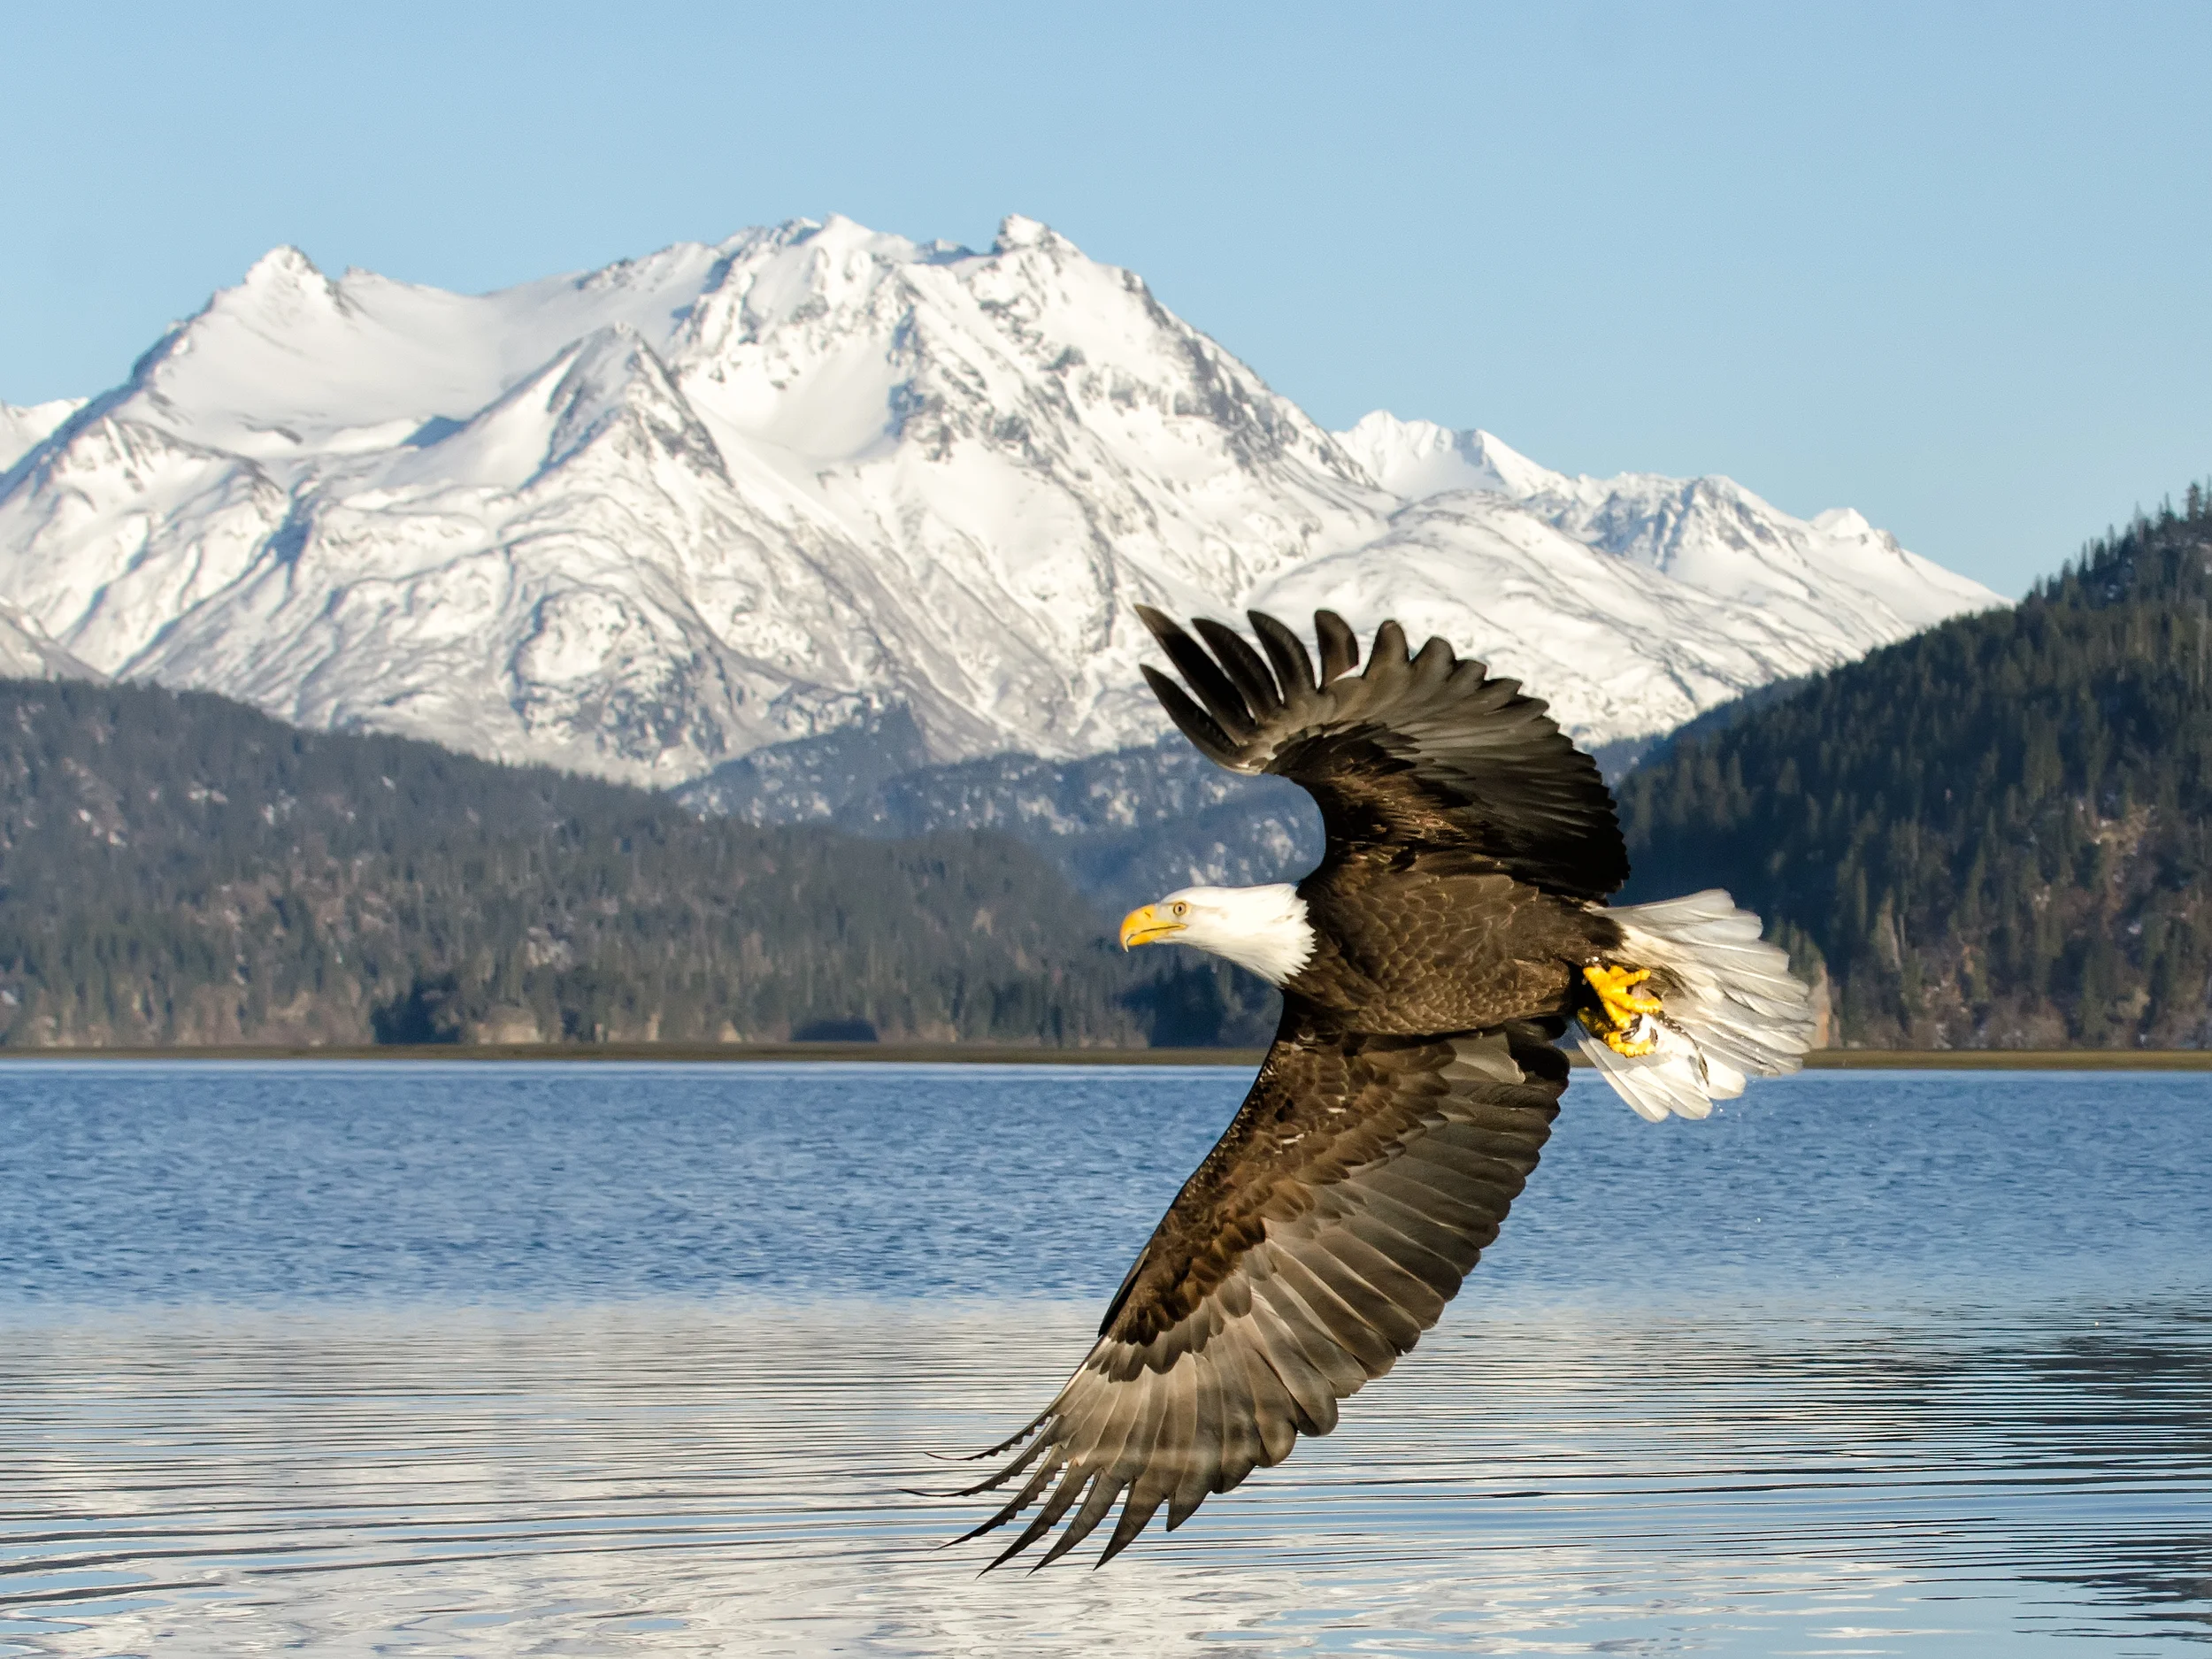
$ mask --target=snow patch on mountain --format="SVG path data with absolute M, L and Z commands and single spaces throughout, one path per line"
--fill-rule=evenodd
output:
M 1660 732 L 1747 687 L 1829 664 L 1996 596 L 1907 553 L 1854 513 L 1793 520 L 1726 480 L 1569 479 L 1488 437 L 1379 414 L 1332 435 L 1156 300 L 1136 274 L 1091 260 L 1044 225 L 1015 216 L 987 251 L 881 234 L 841 219 L 795 222 L 482 296 L 459 296 L 357 271 L 327 277 L 296 249 L 278 248 L 144 355 L 127 382 L 90 403 L 8 411 L 0 436 L 28 444 L 0 481 L 0 592 L 47 638 L 103 672 L 227 693 L 305 726 L 392 730 L 491 756 L 669 784 L 793 741 L 906 730 L 939 763 L 1012 750 L 1069 759 L 1150 743 L 1165 724 L 1134 670 L 1154 649 L 1132 613 L 1140 601 L 1181 613 L 1333 603 L 1364 624 L 1389 612 L 1527 679 L 1592 743 Z M 739 795 L 826 801 L 823 754 L 732 779 Z
M 0 475 L 9 472 L 21 457 L 49 437 L 72 414 L 83 406 L 86 399 L 58 399 L 27 406 L 17 406 L 0 403 Z
M 49 639 L 35 621 L 5 602 L 0 600 L 0 679 L 103 680 L 105 677 Z

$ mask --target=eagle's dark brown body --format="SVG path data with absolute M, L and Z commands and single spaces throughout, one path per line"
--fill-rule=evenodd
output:
M 1568 1016 L 1586 993 L 1580 970 L 1618 949 L 1620 929 L 1601 909 L 1522 883 L 1486 860 L 1455 852 L 1419 853 L 1370 847 L 1325 862 L 1297 886 L 1317 937 L 1314 957 L 1283 986 L 1285 995 L 1351 1032 L 1412 1035 L 1490 1029 L 1511 1020 Z

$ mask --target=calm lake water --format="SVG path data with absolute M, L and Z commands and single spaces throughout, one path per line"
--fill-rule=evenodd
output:
M 19 1064 L 0 1083 L 0 1654 L 114 1655 L 1301 1654 L 1908 1655 L 2199 1652 L 2212 1640 L 2212 1076 L 1823 1073 L 1763 1087 L 1709 1123 L 1649 1125 L 1579 1079 L 1528 1194 L 1435 1333 L 1347 1408 L 1343 1427 L 1113 1563 L 977 1578 L 983 1546 L 937 1547 L 984 1512 L 978 1503 L 909 1494 L 956 1477 L 929 1455 L 979 1448 L 1031 1417 L 1076 1360 L 1135 1248 L 1241 1094 L 1242 1075 L 1216 1070 L 428 1064 Z

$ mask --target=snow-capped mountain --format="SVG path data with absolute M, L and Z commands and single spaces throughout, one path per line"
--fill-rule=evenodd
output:
M 123 385 L 86 404 L 9 411 L 0 439 L 29 444 L 0 480 L 0 598 L 94 669 L 230 694 L 303 725 L 389 729 L 493 756 L 671 783 L 766 746 L 902 718 L 939 762 L 1013 749 L 1068 758 L 1149 741 L 1164 725 L 1133 670 L 1150 648 L 1130 610 L 1140 600 L 1182 612 L 1332 603 L 1364 625 L 1390 611 L 1528 679 L 1593 743 L 1659 732 L 1747 687 L 1839 661 L 1996 595 L 1913 557 L 1852 514 L 1799 522 L 1724 480 L 1565 479 L 1486 437 L 1377 416 L 1332 435 L 1156 301 L 1134 274 L 1094 262 L 1040 223 L 1013 217 L 985 253 L 806 221 L 474 297 L 351 272 L 333 280 L 281 248 L 149 350 Z
M 1907 551 L 1852 509 L 1831 510 L 1809 521 L 1792 518 L 1727 478 L 1570 477 L 1540 466 L 1483 431 L 1459 432 L 1377 411 L 1337 437 L 1372 477 L 1408 501 L 1382 536 L 1349 554 L 1321 557 L 1268 581 L 1252 596 L 1259 606 L 1293 615 L 1325 603 L 1361 624 L 1394 614 L 1417 639 L 1431 633 L 1476 644 L 1486 662 L 1548 695 L 1563 722 L 1594 747 L 1664 732 L 1755 687 L 1828 667 L 1952 615 L 2005 603 L 1989 589 Z

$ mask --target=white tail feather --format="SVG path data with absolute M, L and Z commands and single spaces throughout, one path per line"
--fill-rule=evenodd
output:
M 1656 1122 L 1671 1114 L 1701 1119 L 1709 1114 L 1714 1101 L 1740 1095 L 1748 1074 L 1776 1076 L 1797 1071 L 1812 1039 L 1814 1024 L 1809 989 L 1789 972 L 1786 953 L 1762 940 L 1759 918 L 1735 907 L 1729 894 L 1712 890 L 1663 902 L 1614 909 L 1609 912 L 1624 931 L 1620 963 L 1652 971 L 1664 1008 L 1662 1015 L 1641 1017 L 1642 1035 L 1656 1035 L 1656 1048 L 1641 1056 L 1624 1056 L 1585 1031 L 1580 1043 L 1601 1075 L 1639 1115 Z

